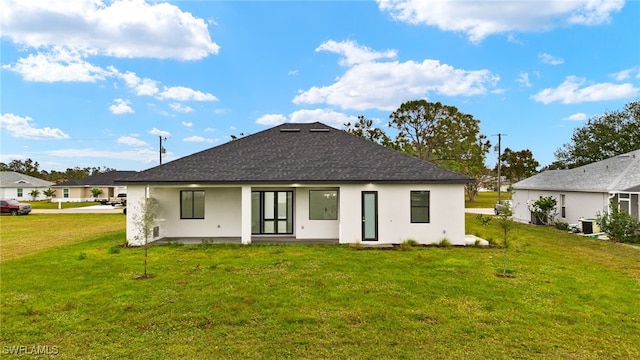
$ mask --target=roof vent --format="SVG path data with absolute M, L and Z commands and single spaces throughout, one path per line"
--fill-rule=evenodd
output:
M 300 132 L 300 129 L 298 128 L 284 128 L 279 130 L 281 131 L 279 132 Z
M 312 128 L 311 127 L 310 132 L 328 132 L 331 130 L 327 128 Z

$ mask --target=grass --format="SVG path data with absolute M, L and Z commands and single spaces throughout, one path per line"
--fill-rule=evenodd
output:
M 479 192 L 473 202 L 468 201 L 468 198 L 465 198 L 465 207 L 470 208 L 493 208 L 497 201 L 497 191 L 491 192 Z M 501 200 L 511 199 L 511 192 L 501 192 Z
M 32 209 L 59 209 L 59 203 L 55 199 L 52 201 L 47 200 L 37 201 L 20 201 L 23 203 L 27 203 L 32 205 Z M 98 202 L 62 202 L 60 206 L 63 209 L 73 208 L 77 208 L 91 206 L 99 204 Z
M 0 244 L 0 260 L 3 261 L 30 254 L 37 253 L 60 246 L 84 241 L 88 238 L 94 238 L 98 236 L 112 234 L 122 234 L 125 228 L 126 217 L 121 214 L 31 214 L 26 216 L 0 217 L 0 233 L 2 237 Z
M 565 359 L 640 358 L 640 250 L 600 240 L 588 239 L 549 228 L 518 224 L 513 231 L 513 245 L 508 251 L 508 265 L 513 278 L 496 277 L 502 266 L 501 248 L 415 247 L 410 251 L 361 251 L 339 245 L 204 245 L 151 247 L 148 267 L 154 279 L 132 280 L 142 273 L 142 248 L 112 249 L 124 241 L 124 234 L 81 236 L 68 244 L 2 262 L 1 323 L 0 343 L 4 346 L 33 345 L 56 347 L 63 358 L 392 358 L 560 358 Z M 467 232 L 497 240 L 500 233 L 494 221 L 482 227 L 473 215 L 467 215 Z M 23 241 L 36 242 L 41 239 L 35 231 Z

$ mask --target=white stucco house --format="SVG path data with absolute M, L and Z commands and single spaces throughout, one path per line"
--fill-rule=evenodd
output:
M 39 194 L 36 198 L 36 200 L 42 200 L 47 198 L 43 193 L 43 191 L 49 189 L 54 183 L 31 176 L 12 171 L 2 171 L 0 174 L 0 198 L 5 198 L 19 200 L 31 200 L 34 198 L 29 194 L 34 190 L 38 190 Z
M 56 197 L 55 201 L 60 202 L 76 202 L 93 201 L 97 200 L 92 195 L 91 189 L 97 188 L 102 190 L 102 194 L 99 198 L 106 199 L 117 196 L 119 194 L 127 192 L 126 186 L 122 184 L 115 184 L 116 180 L 125 178 L 136 173 L 135 171 L 112 171 L 101 173 L 83 178 L 79 179 L 74 179 L 61 183 L 53 185 L 52 189 L 56 190 Z
M 152 198 L 159 205 L 152 241 L 184 239 L 248 243 L 273 240 L 294 242 L 307 241 L 350 243 L 396 244 L 411 239 L 423 244 L 439 243 L 445 238 L 455 245 L 465 245 L 464 185 L 474 179 L 390 149 L 318 122 L 309 124 L 283 124 L 135 174 L 123 180 L 127 187 L 128 198 L 127 219 L 127 241 L 134 246 L 144 244 L 136 219 L 145 198 Z
M 564 170 L 548 170 L 514 184 L 512 196 L 515 220 L 526 222 L 531 222 L 531 216 L 528 205 L 542 197 L 553 196 L 558 201 L 558 215 L 557 220 L 573 224 L 578 223 L 579 219 L 595 219 L 598 213 L 603 213 L 609 210 L 610 203 L 640 220 L 640 150 L 635 151 L 572 169 Z

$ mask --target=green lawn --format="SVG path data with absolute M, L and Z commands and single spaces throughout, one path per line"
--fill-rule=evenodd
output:
M 493 192 L 479 192 L 473 202 L 468 201 L 468 198 L 465 198 L 465 207 L 470 208 L 493 208 L 497 201 L 497 192 L 495 191 Z M 511 192 L 501 192 L 501 200 L 511 199 Z
M 36 345 L 54 347 L 62 358 L 435 358 L 475 359 L 550 358 L 555 359 L 640 358 L 640 249 L 572 235 L 549 228 L 519 224 L 513 232 L 513 244 L 508 253 L 508 264 L 515 278 L 496 277 L 502 265 L 502 249 L 417 247 L 407 251 L 358 250 L 340 245 L 205 245 L 152 247 L 149 252 L 149 267 L 154 279 L 132 280 L 142 272 L 143 249 L 116 247 L 124 241 L 124 233 L 87 237 L 78 242 L 2 261 L 0 346 Z M 467 215 L 467 232 L 498 240 L 499 232 L 494 223 L 482 228 L 473 215 Z M 44 241 L 35 230 L 24 242 Z
M 63 202 L 59 205 L 55 198 L 53 201 L 46 200 L 38 201 L 20 201 L 23 203 L 27 203 L 32 205 L 32 209 L 58 209 L 59 207 L 63 209 L 84 207 L 91 206 L 99 204 L 98 202 Z

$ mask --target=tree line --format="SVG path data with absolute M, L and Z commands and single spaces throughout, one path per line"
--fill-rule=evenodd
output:
M 352 134 L 472 177 L 478 181 L 465 186 L 468 199 L 473 202 L 480 186 L 492 188 L 497 167 L 490 169 L 485 166 L 486 156 L 491 149 L 491 143 L 487 136 L 480 133 L 480 121 L 471 115 L 460 112 L 456 107 L 426 100 L 412 100 L 404 103 L 396 110 L 389 115 L 389 127 L 398 131 L 395 138 L 390 137 L 384 130 L 374 126 L 374 121 L 359 115 L 357 122 L 344 124 L 346 131 Z M 632 101 L 621 110 L 611 111 L 590 118 L 585 126 L 575 129 L 571 140 L 555 152 L 556 161 L 542 169 L 566 169 L 576 167 L 635 150 L 640 149 L 640 102 Z M 536 174 L 540 165 L 529 149 L 513 150 L 507 147 L 500 156 L 501 172 L 509 181 L 516 182 Z
M 78 167 L 72 168 L 68 168 L 64 171 L 60 171 L 52 170 L 48 171 L 41 169 L 39 163 L 30 159 L 24 160 L 13 160 L 8 163 L 0 162 L 0 171 L 13 171 L 45 180 L 56 183 L 60 183 L 75 179 L 80 179 L 99 174 L 114 171 L 117 169 L 105 167 L 88 167 L 82 168 Z

